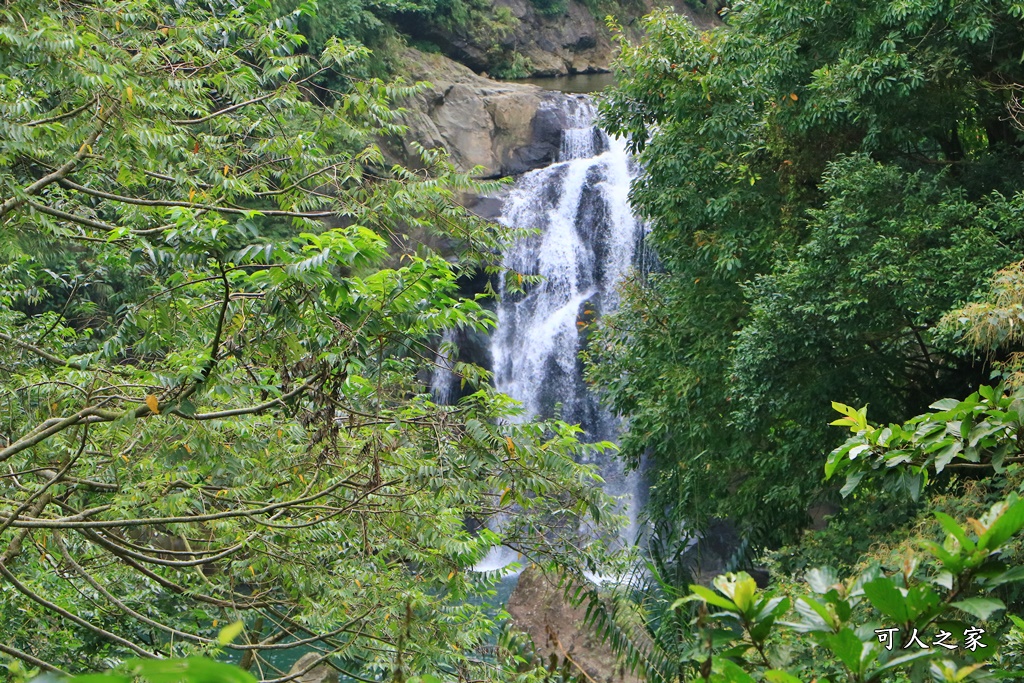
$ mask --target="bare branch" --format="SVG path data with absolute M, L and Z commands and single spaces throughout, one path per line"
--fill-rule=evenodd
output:
M 272 97 L 277 94 L 277 91 L 273 91 L 240 103 L 235 104 L 202 117 L 194 119 L 170 120 L 169 123 L 176 125 L 197 125 L 213 119 L 217 117 L 259 102 L 263 101 Z
M 100 546 L 106 549 L 121 562 L 164 587 L 180 595 L 186 595 L 201 602 L 223 608 L 242 609 L 262 609 L 272 606 L 273 602 L 252 600 L 252 596 L 235 593 L 231 594 L 231 600 L 221 599 L 186 588 L 164 577 L 132 559 L 121 554 L 120 549 L 95 531 L 88 529 L 80 529 L 80 533 Z
M 203 515 L 136 519 L 102 520 L 82 520 L 79 516 L 50 519 L 16 519 L 10 525 L 17 528 L 42 528 L 65 529 L 69 528 L 90 529 L 148 526 L 183 523 L 196 523 L 231 518 L 254 518 L 266 515 L 277 510 L 315 501 L 328 495 L 348 484 L 352 478 L 351 477 L 329 486 L 321 492 L 302 498 L 275 503 L 250 510 L 231 510 Z M 0 519 L 9 519 L 8 515 Z
M 0 652 L 16 658 L 46 671 L 52 672 L 66 677 L 70 675 L 61 669 L 27 653 L 4 644 L 0 641 Z
M 58 614 L 106 639 L 124 646 L 141 656 L 149 658 L 161 657 L 157 654 L 146 651 L 134 643 L 106 630 L 101 628 L 47 600 L 30 589 L 18 580 L 4 565 L 0 563 L 0 575 L 5 579 L 21 593 L 33 601 L 47 609 Z
M 76 223 L 88 227 L 107 232 L 112 232 L 121 229 L 117 226 L 67 212 L 36 202 L 30 200 L 25 202 L 34 209 L 40 212 L 66 221 Z M 129 230 L 130 234 L 142 236 L 156 234 L 163 232 L 172 225 L 168 224 L 163 226 L 142 230 Z
M 91 151 L 92 146 L 96 142 L 109 120 L 116 110 L 116 106 L 111 106 L 101 112 L 97 120 L 97 124 L 92 132 L 86 139 L 72 158 L 52 172 L 32 183 L 23 189 L 22 194 L 26 196 L 21 198 L 17 196 L 8 198 L 0 206 L 0 217 L 24 204 L 27 200 L 27 196 L 33 195 L 47 186 L 62 179 L 76 167 Z
M 102 405 L 113 399 L 108 398 L 96 406 L 89 406 L 66 418 L 52 418 L 42 423 L 20 439 L 0 451 L 0 463 L 18 453 L 34 446 L 53 435 L 78 424 L 90 424 L 102 422 L 110 422 L 123 417 L 124 413 L 102 409 Z M 310 382 L 305 382 L 286 394 L 258 405 L 203 414 L 186 415 L 177 408 L 168 409 L 163 414 L 172 414 L 184 419 L 200 421 L 260 413 L 278 405 L 283 405 L 285 401 L 298 395 L 310 387 Z M 140 405 L 135 411 L 135 419 L 147 417 L 153 414 L 145 404 Z M 42 354 L 46 352 L 31 346 L 0 333 L 0 338 L 6 339 Z M 193 393 L 198 385 L 194 385 L 178 398 L 182 400 Z M 48 360 L 65 365 L 58 357 L 54 356 Z
M 94 97 L 81 106 L 67 112 L 43 119 L 32 121 L 24 125 L 28 127 L 33 127 L 52 123 L 76 116 L 86 110 L 98 101 L 99 95 Z
M 267 216 L 277 216 L 307 218 L 327 218 L 335 215 L 333 211 L 302 212 L 268 209 L 246 209 L 234 207 L 203 204 L 187 201 L 165 200 L 152 200 L 115 194 L 83 186 L 63 178 L 58 179 L 62 186 L 89 195 L 118 202 L 132 205 L 156 207 L 173 207 L 197 209 L 216 212 L 243 215 L 247 215 L 255 212 Z
M 59 366 L 63 366 L 67 365 L 67 361 L 36 346 L 20 340 L 0 331 L 0 339 L 16 345 L 37 355 L 46 360 Z

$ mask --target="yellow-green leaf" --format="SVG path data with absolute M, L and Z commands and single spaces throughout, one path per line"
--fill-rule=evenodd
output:
M 223 646 L 232 643 L 244 629 L 244 623 L 241 621 L 237 621 L 226 626 L 219 631 L 218 638 L 218 642 Z

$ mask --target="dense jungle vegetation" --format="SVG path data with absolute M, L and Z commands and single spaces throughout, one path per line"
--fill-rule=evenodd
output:
M 730 3 L 722 27 L 702 33 L 670 11 L 648 17 L 644 41 L 621 46 L 617 83 L 602 107 L 609 131 L 628 136 L 644 170 L 633 191 L 634 206 L 649 222 L 661 269 L 627 283 L 621 312 L 604 319 L 589 352 L 590 376 L 616 410 L 630 417 L 621 454 L 635 464 L 649 462 L 652 480 L 650 574 L 639 603 L 654 643 L 631 651 L 629 632 L 617 636 L 648 677 L 723 680 L 991 680 L 1020 673 L 1020 620 L 1001 611 L 1020 612 L 1018 542 L 994 554 L 990 539 L 996 526 L 1018 529 L 1020 473 L 1022 272 L 1024 237 L 1024 135 L 1020 123 L 1024 44 L 1024 5 L 1015 2 L 875 1 L 784 2 L 755 0 Z M 715 518 L 729 519 L 746 541 L 732 562 L 737 569 L 758 560 L 770 568 L 775 593 L 762 593 L 745 574 L 727 576 L 692 594 L 679 567 L 685 528 L 702 528 Z M 908 647 L 915 630 L 956 632 L 960 650 Z M 972 626 L 997 635 L 982 656 L 961 635 Z M 900 627 L 888 649 L 875 629 Z
M 486 190 L 452 168 L 440 151 L 423 151 L 418 172 L 386 165 L 375 140 L 402 132 L 392 103 L 415 88 L 365 77 L 366 47 L 332 38 L 315 54 L 301 28 L 314 17 L 312 2 L 283 13 L 273 2 L 30 2 L 0 4 L 0 411 L 0 653 L 14 677 L 109 668 L 123 659 L 220 654 L 264 680 L 281 678 L 302 652 L 315 651 L 356 680 L 433 675 L 492 680 L 517 676 L 516 663 L 477 654 L 494 634 L 494 611 L 484 603 L 498 577 L 467 571 L 500 542 L 576 575 L 602 561 L 600 543 L 580 543 L 575 532 L 582 524 L 602 526 L 606 506 L 592 468 L 576 463 L 587 450 L 570 424 L 515 422 L 516 405 L 489 387 L 482 369 L 461 366 L 469 396 L 455 407 L 434 405 L 425 385 L 441 330 L 489 330 L 495 319 L 476 299 L 460 296 L 457 278 L 476 269 L 494 269 L 507 232 L 464 211 L 453 199 L 459 192 Z M 449 261 L 405 237 L 415 230 L 442 236 L 458 257 Z M 514 506 L 520 511 L 499 537 L 484 522 Z
M 444 330 L 489 330 L 496 320 L 481 300 L 461 293 L 460 277 L 500 271 L 500 250 L 515 234 L 460 207 L 461 193 L 494 190 L 453 169 L 442 150 L 422 150 L 416 171 L 386 164 L 377 141 L 403 132 L 396 104 L 418 87 L 399 80 L 388 58 L 408 17 L 499 32 L 509 17 L 481 0 L 176 0 L 3 0 L 0 20 L 0 660 L 10 681 L 104 671 L 77 681 L 283 681 L 298 655 L 312 651 L 351 680 L 414 683 L 583 679 L 578 671 L 544 666 L 511 631 L 492 644 L 501 616 L 488 606 L 498 576 L 469 570 L 500 543 L 558 575 L 629 670 L 651 681 L 983 681 L 1019 678 L 1023 670 L 1024 352 L 1024 3 L 1007 0 L 747 0 L 722 10 L 723 25 L 703 33 L 669 10 L 648 17 L 642 42 L 622 41 L 615 86 L 601 103 L 604 126 L 629 138 L 643 170 L 633 189 L 634 207 L 649 221 L 659 266 L 624 283 L 621 311 L 600 321 L 587 352 L 588 374 L 609 405 L 628 419 L 620 454 L 651 478 L 650 530 L 639 568 L 619 586 L 587 587 L 586 574 L 628 571 L 599 538 L 579 539 L 578 528 L 609 529 L 617 522 L 583 455 L 611 445 L 581 443 L 579 428 L 559 421 L 520 422 L 515 402 L 493 390 L 485 369 L 461 363 L 467 397 L 451 407 L 432 402 L 427 381 Z M 743 539 L 727 573 L 698 585 L 686 552 L 691 534 L 725 519 Z M 407 235 L 434 234 L 453 250 L 443 257 Z M 546 14 L 564 12 L 564 2 L 532 0 Z M 498 513 L 510 516 L 500 535 L 484 525 Z

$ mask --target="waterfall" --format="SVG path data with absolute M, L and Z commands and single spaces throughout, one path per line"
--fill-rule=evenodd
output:
M 451 330 L 446 330 L 443 334 L 434 361 L 434 370 L 431 375 L 431 394 L 435 402 L 442 405 L 450 404 L 456 398 L 460 380 L 454 371 L 455 358 L 452 357 L 451 349 L 455 343 L 455 333 Z
M 502 281 L 503 297 L 497 309 L 498 325 L 490 340 L 496 388 L 523 403 L 526 418 L 555 416 L 583 427 L 585 441 L 617 440 L 619 421 L 599 404 L 584 382 L 579 354 L 585 341 L 586 329 L 598 314 L 614 311 L 618 304 L 616 286 L 638 260 L 645 228 L 632 214 L 627 200 L 630 182 L 636 170 L 622 140 L 608 137 L 594 125 L 596 113 L 592 101 L 584 95 L 566 99 L 563 112 L 568 125 L 563 132 L 559 162 L 521 176 L 505 201 L 500 221 L 509 227 L 537 229 L 537 233 L 516 241 L 504 254 L 504 264 L 510 273 L 543 276 L 539 284 L 525 286 L 525 294 L 512 294 Z M 636 511 L 642 485 L 638 473 L 625 473 L 622 463 L 607 453 L 596 462 L 608 493 L 620 498 L 620 512 L 630 520 L 623 539 L 631 543 L 637 534 Z M 508 548 L 496 548 L 481 564 L 480 569 L 496 569 L 517 559 Z

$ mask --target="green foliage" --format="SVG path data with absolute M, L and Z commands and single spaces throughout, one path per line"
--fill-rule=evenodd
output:
M 876 566 L 851 579 L 842 580 L 832 568 L 816 569 L 806 573 L 805 584 L 791 598 L 758 589 L 753 579 L 744 573 L 719 576 L 715 581 L 716 592 L 700 585 L 691 585 L 692 594 L 676 602 L 676 608 L 694 600 L 717 612 L 710 614 L 701 609 L 693 624 L 705 635 L 706 649 L 692 664 L 705 680 L 753 681 L 804 680 L 814 675 L 857 681 L 887 680 L 901 670 L 913 680 L 921 680 L 928 669 L 937 681 L 954 681 L 997 662 L 998 639 L 992 634 L 993 616 L 1005 609 L 1003 601 L 991 595 L 1005 585 L 1024 580 L 1024 573 L 1002 561 L 1003 546 L 1024 527 L 1024 502 L 1012 494 L 965 529 L 950 517 L 937 513 L 946 535 L 945 543 L 924 542 L 931 566 L 924 566 L 916 555 L 907 557 L 900 571 L 886 573 Z M 963 633 L 984 624 L 975 647 L 961 640 L 959 657 L 935 644 L 941 633 Z M 1015 677 L 1011 672 L 989 668 L 989 680 Z M 801 650 L 816 647 L 823 651 L 807 660 Z M 781 629 L 791 632 L 785 637 L 776 632 Z
M 876 472 L 884 476 L 888 485 L 917 499 L 932 472 L 938 474 L 949 468 L 989 469 L 1001 474 L 1007 463 L 1024 460 L 1019 438 L 1024 425 L 1024 390 L 1004 391 L 1003 387 L 982 386 L 964 400 L 944 399 L 932 404 L 933 412 L 917 416 L 903 424 L 891 424 L 883 428 L 868 424 L 865 408 L 858 410 L 834 402 L 834 408 L 845 415 L 831 424 L 848 427 L 854 435 L 829 455 L 825 470 L 827 478 L 845 473 L 844 495 L 854 490 L 864 476 Z
M 632 630 L 627 648 L 613 642 L 627 663 L 655 664 L 647 680 L 766 681 L 915 681 L 1008 680 L 1018 678 L 1021 665 L 1021 619 L 1005 611 L 1021 607 L 1020 545 L 1024 528 L 1024 506 L 1019 465 L 1013 464 L 1002 474 L 994 474 L 984 496 L 976 490 L 956 500 L 968 517 L 965 524 L 938 508 L 952 509 L 939 496 L 932 498 L 928 524 L 917 524 L 889 554 L 876 550 L 849 579 L 828 566 L 799 572 L 799 581 L 780 576 L 773 589 L 764 590 L 745 572 L 719 575 L 710 587 L 694 583 L 670 605 L 638 599 L 614 604 L 620 625 L 631 612 L 650 627 L 665 619 L 680 622 L 674 662 L 661 659 L 665 640 L 641 638 Z M 892 474 L 920 471 L 917 459 L 929 457 L 930 444 L 918 442 L 904 446 L 912 457 L 891 464 Z M 836 404 L 843 417 L 836 421 L 863 436 L 870 429 L 863 411 Z M 924 415 L 911 421 L 916 425 L 931 420 L 956 430 L 966 418 L 951 405 L 943 413 Z M 1017 434 L 998 429 L 984 448 L 999 450 L 1004 443 L 1016 444 Z M 864 496 L 868 480 L 853 495 Z M 835 456 L 829 456 L 827 469 L 834 470 Z M 974 395 L 962 403 L 969 406 L 979 398 Z M 664 576 L 660 568 L 651 566 L 652 574 Z M 974 464 L 992 463 L 984 457 Z
M 601 107 L 610 132 L 629 136 L 644 171 L 631 190 L 634 204 L 649 221 L 659 267 L 624 284 L 620 312 L 601 320 L 588 352 L 589 376 L 616 411 L 630 418 L 621 453 L 633 464 L 653 462 L 650 512 L 657 536 L 680 544 L 709 517 L 729 517 L 758 549 L 794 541 L 809 521 L 809 509 L 836 510 L 835 521 L 771 565 L 801 574 L 800 582 L 777 572 L 771 590 L 760 590 L 747 574 L 731 574 L 674 598 L 671 609 L 645 592 L 626 601 L 617 617 L 645 624 L 644 635 L 665 633 L 657 626 L 671 622 L 676 638 L 632 637 L 623 654 L 632 662 L 675 661 L 648 679 L 735 681 L 836 681 L 999 680 L 1019 670 L 1019 624 L 1001 614 L 1020 609 L 1020 530 L 1024 524 L 1018 468 L 1021 286 L 1017 266 L 1003 269 L 986 292 L 990 273 L 1019 259 L 1024 233 L 1024 139 L 1010 116 L 1023 75 L 1018 43 L 1024 11 L 1017 2 L 908 3 L 897 0 L 806 2 L 748 1 L 723 12 L 727 25 L 703 33 L 668 11 L 647 17 L 643 42 L 621 41 L 617 85 Z M 874 630 L 898 626 L 906 640 L 917 628 L 928 643 L 939 629 L 960 634 L 972 626 L 984 627 L 986 648 L 954 652 L 883 646 Z M 824 397 L 829 395 L 853 436 L 839 449 Z M 840 558 L 847 580 L 834 570 L 807 570 L 819 556 Z M 657 570 L 671 585 L 663 594 L 680 591 L 681 576 Z M 1008 386 L 980 388 L 994 368 Z M 829 452 L 825 483 L 819 478 L 820 454 Z M 885 427 L 867 422 L 866 404 Z
M 1019 323 L 1024 319 L 1024 263 L 1016 262 L 998 271 L 993 277 L 989 289 L 982 299 L 950 312 L 945 316 L 939 328 L 939 333 L 975 353 L 982 353 L 993 360 L 993 365 L 1008 386 L 1016 388 L 1024 385 L 1024 359 L 1022 343 L 1024 339 Z
M 540 13 L 547 16 L 555 16 L 563 14 L 568 10 L 568 0 L 530 0 Z
M 938 396 L 961 392 L 987 379 L 986 367 L 954 349 L 938 332 L 943 315 L 978 297 L 984 277 L 1019 256 L 1024 225 L 1021 191 L 1022 140 L 1006 113 L 1011 94 L 991 83 L 1021 83 L 1024 75 L 1016 42 L 1023 25 L 1015 3 L 907 3 L 894 0 L 779 3 L 753 0 L 726 10 L 727 25 L 703 33 L 671 12 L 656 12 L 645 20 L 646 37 L 636 45 L 624 40 L 617 64 L 618 84 L 602 106 L 605 124 L 614 133 L 629 135 L 644 171 L 632 189 L 633 203 L 650 222 L 660 270 L 625 284 L 620 312 L 601 321 L 589 355 L 591 378 L 617 412 L 630 417 L 621 452 L 634 464 L 649 453 L 655 468 L 651 506 L 668 524 L 699 524 L 708 516 L 731 517 L 758 546 L 791 539 L 808 522 L 807 507 L 835 495 L 816 478 L 815 454 L 835 447 L 822 395 L 871 408 L 886 421 L 906 420 Z
M 506 79 L 526 78 L 533 73 L 534 66 L 531 60 L 527 57 L 518 52 L 513 52 L 511 60 L 506 63 L 496 65 L 492 70 L 495 77 Z
M 499 78 L 517 78 L 529 75 L 533 67 L 529 60 L 515 49 L 515 41 L 510 39 L 519 21 L 508 7 L 491 5 L 487 3 L 477 3 L 467 7 L 466 17 L 455 25 L 445 25 L 450 30 L 463 33 L 471 43 L 482 48 L 489 71 Z
M 22 678 L 33 668 L 56 673 L 106 669 L 125 659 L 230 655 L 257 678 L 271 679 L 310 647 L 347 674 L 374 679 L 428 676 L 497 680 L 531 676 L 506 659 L 479 657 L 500 616 L 486 604 L 498 576 L 471 571 L 490 549 L 504 542 L 534 560 L 578 572 L 601 570 L 602 548 L 578 537 L 579 527 L 609 523 L 594 469 L 575 460 L 609 444 L 582 445 L 570 424 L 520 422 L 518 406 L 486 385 L 487 372 L 464 364 L 468 396 L 455 406 L 435 405 L 426 386 L 437 339 L 448 329 L 489 330 L 495 319 L 476 299 L 459 296 L 458 279 L 479 269 L 497 273 L 497 253 L 510 234 L 467 213 L 455 202 L 460 193 L 482 189 L 437 152 L 422 150 L 419 171 L 387 166 L 374 140 L 404 133 L 390 102 L 415 92 L 415 86 L 357 77 L 367 50 L 329 39 L 322 54 L 311 54 L 296 27 L 311 15 L 311 3 L 282 16 L 269 2 L 180 4 L 151 0 L 17 2 L 0 7 L 0 589 L 1 657 Z M 417 232 L 436 235 L 454 248 L 451 261 L 408 239 Z M 325 104 L 311 83 L 326 74 L 344 85 Z M 500 535 L 484 526 L 494 515 L 511 515 Z M 129 675 L 156 671 L 148 661 L 125 664 Z M 190 658 L 188 670 L 213 666 Z
M 378 45 L 396 35 L 395 20 L 403 17 L 414 17 L 419 21 L 429 22 L 452 29 L 473 27 L 474 22 L 480 19 L 482 13 L 493 11 L 489 4 L 481 0 L 333 0 L 317 4 L 317 12 L 307 14 L 298 22 L 298 28 L 309 41 L 313 51 L 318 52 L 333 38 L 354 39 L 371 46 Z M 280 11 L 284 13 L 293 11 L 301 4 L 301 0 L 277 0 Z

